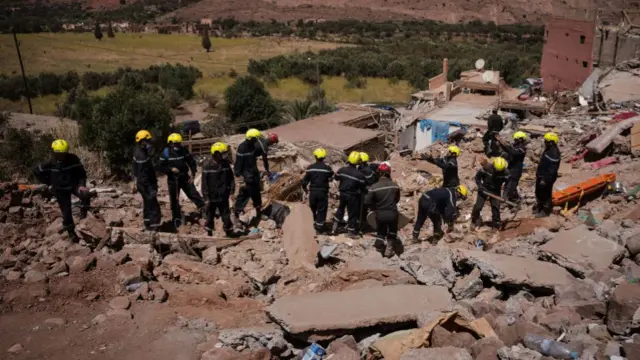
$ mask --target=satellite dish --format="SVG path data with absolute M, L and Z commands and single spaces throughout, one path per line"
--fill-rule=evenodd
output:
M 492 82 L 493 78 L 494 80 L 494 76 L 493 72 L 489 71 L 485 72 L 484 72 L 482 76 L 483 80 L 488 83 Z
M 484 69 L 485 63 L 484 59 L 478 59 L 475 63 L 475 68 L 478 70 Z

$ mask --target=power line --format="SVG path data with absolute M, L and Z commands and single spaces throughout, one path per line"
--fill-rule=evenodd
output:
M 32 36 L 54 41 L 64 43 L 70 44 L 83 47 L 108 51 L 130 55 L 145 57 L 156 58 L 168 60 L 177 60 L 185 62 L 193 62 L 197 64 L 207 64 L 217 66 L 227 66 L 248 65 L 248 62 L 230 63 L 219 62 L 203 61 L 190 60 L 181 58 L 158 55 L 144 54 L 135 52 L 103 47 L 59 39 L 51 37 L 35 34 L 29 34 Z

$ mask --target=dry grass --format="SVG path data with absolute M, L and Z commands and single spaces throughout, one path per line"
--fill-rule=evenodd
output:
M 213 51 L 208 53 L 202 49 L 200 37 L 194 35 L 130 34 L 119 34 L 113 39 L 96 40 L 91 33 L 60 33 L 58 34 L 20 34 L 19 38 L 23 59 L 27 73 L 32 74 L 47 71 L 59 73 L 73 70 L 78 72 L 93 71 L 111 71 L 119 67 L 128 66 L 135 68 L 147 67 L 154 64 L 171 63 L 181 63 L 198 67 L 206 75 L 227 73 L 231 68 L 240 73 L 245 72 L 249 59 L 259 59 L 272 57 L 283 54 L 337 48 L 340 44 L 298 39 L 260 38 L 240 38 L 234 39 L 212 38 Z M 20 69 L 11 35 L 4 34 L 0 36 L 0 72 L 7 74 L 19 74 Z
M 60 122 L 50 130 L 55 138 L 65 139 L 69 143 L 70 151 L 77 155 L 81 160 L 90 178 L 95 179 L 104 179 L 108 173 L 108 170 L 100 154 L 98 153 L 89 151 L 86 147 L 80 145 L 79 140 L 79 130 L 77 124 L 74 122 Z

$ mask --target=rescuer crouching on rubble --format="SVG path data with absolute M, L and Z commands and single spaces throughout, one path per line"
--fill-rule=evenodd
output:
M 457 217 L 458 213 L 457 208 L 457 201 L 466 199 L 469 191 L 465 185 L 458 185 L 455 189 L 444 187 L 433 189 L 426 192 L 420 197 L 418 204 L 418 214 L 413 230 L 411 243 L 416 244 L 420 242 L 419 237 L 420 232 L 427 218 L 432 221 L 434 230 L 433 237 L 436 240 L 441 238 L 444 234 L 442 227 L 442 220 L 448 225 L 448 232 L 453 231 L 453 223 Z
M 69 153 L 69 144 L 64 139 L 58 139 L 53 141 L 51 146 L 53 153 L 52 159 L 35 167 L 34 174 L 38 180 L 43 183 L 51 186 L 60 208 L 63 221 L 63 229 L 68 232 L 70 240 L 74 242 L 79 241 L 75 228 L 72 211 L 71 195 L 73 194 L 81 200 L 81 205 L 80 218 L 86 218 L 90 205 L 90 194 L 86 184 L 87 175 L 85 169 L 80 160 L 75 154 Z
M 231 221 L 230 215 L 229 196 L 235 192 L 235 178 L 229 161 L 226 155 L 229 151 L 228 145 L 222 142 L 215 142 L 211 148 L 211 157 L 203 163 L 201 190 L 205 201 L 206 221 L 205 228 L 209 236 L 212 236 L 215 228 L 214 218 L 217 211 L 223 222 L 223 230 L 227 236 L 233 236 L 233 225 Z
M 372 185 L 365 197 L 364 203 L 373 210 L 375 215 L 377 232 L 376 235 L 376 242 L 381 243 L 386 242 L 383 254 L 385 257 L 390 258 L 396 254 L 398 245 L 396 244 L 397 240 L 398 220 L 399 214 L 397 205 L 400 200 L 400 189 L 397 183 L 391 180 L 391 169 L 390 165 L 386 163 L 381 163 L 376 170 L 379 177 L 379 181 Z

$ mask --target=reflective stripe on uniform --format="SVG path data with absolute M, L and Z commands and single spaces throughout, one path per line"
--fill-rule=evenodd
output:
M 323 169 L 307 169 L 306 172 L 318 172 L 329 173 L 333 172 L 331 170 Z
M 453 202 L 453 194 L 451 190 L 451 189 L 446 188 L 448 189 L 446 189 L 449 193 L 449 199 L 451 206 L 455 208 L 455 206 Z
M 134 157 L 133 159 L 135 162 L 140 164 L 145 163 L 149 161 L 149 158 L 148 158 L 144 160 L 139 160 Z
M 370 192 L 374 192 L 382 190 L 395 189 L 399 189 L 399 187 L 397 186 L 384 186 L 386 187 L 382 187 L 373 189 L 369 189 Z
M 561 160 L 559 159 L 555 159 L 546 154 L 544 156 L 548 159 L 553 162 L 558 162 Z
M 345 177 L 361 183 L 364 183 L 365 181 L 349 175 L 341 173 L 337 174 L 340 176 L 344 176 Z
M 252 152 L 248 152 L 250 153 L 236 153 L 236 156 L 242 156 L 240 157 L 248 156 L 252 156 L 255 154 Z

